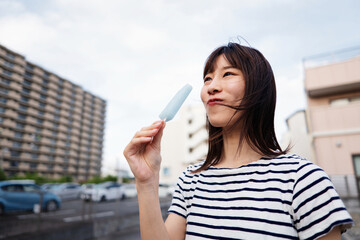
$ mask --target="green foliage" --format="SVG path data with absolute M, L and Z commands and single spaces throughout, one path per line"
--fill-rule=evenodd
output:
M 7 178 L 5 173 L 1 168 L 0 170 L 0 181 L 6 180 Z
M 89 183 L 94 183 L 96 184 L 104 182 L 111 181 L 115 182 L 117 181 L 117 177 L 116 176 L 108 175 L 105 177 L 95 176 L 86 182 Z

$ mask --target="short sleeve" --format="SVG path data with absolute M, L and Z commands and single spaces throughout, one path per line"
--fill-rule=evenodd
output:
M 293 199 L 292 203 L 293 217 L 294 224 L 298 232 L 300 239 L 316 239 L 327 234 L 336 226 L 340 226 L 342 232 L 353 225 L 353 221 L 350 215 L 347 211 L 343 203 L 326 173 L 318 166 L 306 160 L 302 160 L 299 164 L 293 189 Z
M 183 180 L 186 174 L 184 171 L 183 173 L 179 178 L 176 185 L 174 193 L 173 192 L 172 202 L 168 211 L 168 213 L 174 213 L 183 217 L 186 218 L 187 214 L 186 202 L 185 199 L 183 190 L 185 186 L 184 185 L 184 180 Z

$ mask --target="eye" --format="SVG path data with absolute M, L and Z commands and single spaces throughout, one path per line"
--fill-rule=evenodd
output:
M 205 77 L 204 79 L 204 83 L 208 81 L 213 80 L 209 77 Z
M 224 77 L 232 75 L 234 75 L 234 74 L 230 72 L 226 72 L 224 75 Z

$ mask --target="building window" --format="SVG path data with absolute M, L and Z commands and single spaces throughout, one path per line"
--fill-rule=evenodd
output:
M 48 158 L 49 161 L 54 161 L 55 157 L 53 155 L 49 155 Z
M 32 136 L 33 140 L 38 142 L 39 141 L 41 140 L 41 136 L 37 134 L 32 134 Z
M 28 70 L 33 71 L 34 70 L 34 66 L 30 65 L 31 64 L 26 64 L 26 67 L 24 67 Z
M 48 92 L 48 88 L 42 87 L 42 91 L 46 93 Z
M 10 77 L 12 76 L 12 72 L 9 71 L 4 69 L 3 71 L 3 75 L 4 74 Z
M 31 91 L 29 90 L 31 89 L 23 88 L 22 89 L 22 93 L 29 95 Z
M 15 138 L 22 138 L 23 136 L 24 135 L 20 132 L 15 132 L 14 135 Z
M 61 105 L 61 101 L 60 100 L 56 100 L 56 104 L 59 105 Z
M 59 108 L 55 108 L 55 113 L 60 113 L 60 109 Z
M 28 107 L 23 105 L 20 105 L 19 108 L 20 111 L 25 112 L 27 111 Z
M 34 77 L 33 76 L 33 74 L 28 72 L 25 72 L 25 77 L 30 78 Z
M 56 153 L 54 152 L 56 151 L 54 147 L 49 147 L 49 151 L 52 153 Z
M 4 78 L 0 78 L 2 84 L 3 83 L 7 85 L 10 85 L 10 80 Z
M 53 123 L 53 128 L 57 129 L 59 126 L 59 124 L 55 123 Z
M 38 154 L 32 153 L 31 156 L 32 159 L 38 159 Z
M 1 116 L 0 119 L 0 123 L 3 123 L 4 120 Z
M 57 136 L 59 134 L 55 131 L 53 131 L 52 134 L 52 136 Z
M 164 166 L 163 171 L 164 176 L 170 176 L 170 168 L 169 167 L 165 167 Z
M 42 100 L 46 100 L 47 97 L 45 95 L 41 94 L 40 93 L 40 97 Z
M 42 111 L 38 111 L 38 115 L 40 116 L 44 116 L 45 113 Z
M 21 148 L 22 144 L 19 142 L 14 141 L 12 146 L 16 148 Z
M 53 165 L 51 164 L 47 166 L 48 170 L 52 170 L 53 169 Z
M 5 113 L 5 108 L 1 107 L 0 108 L 0 113 Z
M 43 120 L 42 119 L 38 119 L 35 121 L 39 124 L 43 124 Z
M 29 167 L 32 169 L 36 169 L 37 168 L 37 164 L 35 163 L 29 163 Z
M 8 90 L 3 88 L 1 88 L 0 91 L 0 93 L 7 95 L 8 94 Z
M 25 97 L 26 96 L 21 96 L 20 102 L 21 101 L 27 103 L 29 102 L 29 98 Z
M 43 79 L 43 83 L 44 85 L 48 85 L 49 84 L 49 80 Z
M 39 102 L 39 107 L 41 108 L 45 108 L 46 106 L 46 104 L 41 102 Z
M 41 133 L 42 129 L 41 131 L 41 128 L 36 127 L 35 129 L 36 133 Z
M 7 52 L 6 55 L 7 57 L 13 60 L 15 59 L 15 55 L 14 55 L 11 53 Z
M 11 167 L 18 167 L 19 163 L 16 161 L 11 161 L 10 164 Z
M 10 68 L 13 68 L 14 64 L 10 62 L 4 60 L 4 65 Z
M 25 127 L 25 125 L 21 123 L 16 122 L 18 123 L 16 123 L 16 128 L 19 129 L 24 129 Z
M 59 121 L 60 117 L 59 115 L 54 115 L 54 120 Z
M 15 151 L 11 150 L 10 153 L 11 157 L 20 157 L 21 153 L 20 151 Z
M 0 103 L 6 104 L 7 100 L 6 98 L 0 98 Z
M 40 149 L 39 145 L 33 144 L 31 144 L 33 150 L 39 150 Z
M 18 115 L 18 119 L 22 120 L 26 120 L 26 115 L 22 114 L 19 113 Z
M 55 145 L 56 143 L 56 139 L 50 139 L 50 144 Z

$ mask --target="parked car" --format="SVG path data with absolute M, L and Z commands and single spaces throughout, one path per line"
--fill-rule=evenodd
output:
M 113 200 L 120 199 L 124 199 L 125 195 L 124 190 L 121 185 L 115 182 L 107 182 L 103 183 L 97 184 L 93 187 L 94 188 L 88 189 L 83 193 L 83 199 L 87 201 L 90 200 L 99 202 L 102 201 Z
M 124 197 L 127 198 L 133 198 L 137 196 L 137 194 L 136 185 L 134 184 L 123 184 L 122 187 L 124 190 Z
M 59 185 L 59 183 L 47 183 L 43 184 L 39 187 L 42 187 L 40 188 L 47 191 L 52 187 L 56 185 Z
M 159 197 L 162 198 L 167 197 L 168 195 L 168 191 L 169 185 L 167 184 L 159 184 Z
M 82 192 L 82 188 L 81 188 L 80 184 L 76 183 L 62 183 L 60 184 L 51 186 L 49 189 L 49 191 L 57 195 L 63 200 L 68 200 L 79 199 Z
M 0 215 L 6 212 L 15 211 L 21 211 L 34 210 L 35 206 L 40 204 L 41 194 L 42 196 L 42 200 L 41 209 L 48 211 L 54 211 L 60 208 L 61 204 L 60 198 L 56 195 L 52 193 L 44 191 L 37 185 L 32 182 L 34 181 L 20 180 L 11 180 L 7 181 L 0 181 Z
M 90 196 L 92 192 L 92 190 L 95 186 L 97 184 L 90 183 L 85 184 L 81 185 L 81 189 L 82 189 L 81 193 L 80 198 L 84 200 L 90 200 L 86 198 L 88 197 L 86 196 Z

